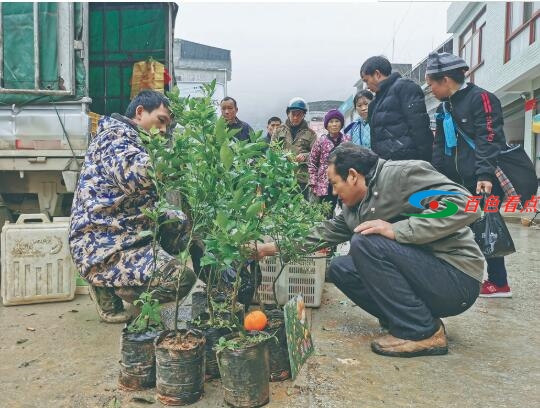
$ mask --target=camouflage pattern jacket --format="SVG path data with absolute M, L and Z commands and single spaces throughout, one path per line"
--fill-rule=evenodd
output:
M 129 119 L 115 113 L 111 117 L 105 117 L 99 122 L 97 135 L 91 142 L 87 151 L 72 206 L 72 212 L 69 235 L 71 253 L 77 267 L 82 276 L 86 277 L 92 269 L 96 269 L 110 261 L 112 256 L 123 251 L 144 247 L 148 245 L 152 238 L 140 236 L 140 232 L 152 229 L 151 220 L 143 214 L 143 210 L 154 207 L 157 198 L 154 186 L 147 173 L 150 161 L 149 156 L 142 143 L 138 132 L 145 132 Z M 142 267 L 140 273 L 135 273 L 132 268 L 128 278 L 123 278 L 122 284 L 139 285 L 147 278 L 147 269 Z M 139 252 L 149 259 L 137 259 L 137 263 L 151 265 L 151 250 Z M 177 217 L 185 220 L 185 216 L 180 212 Z M 123 265 L 128 269 L 132 265 Z M 111 280 L 116 278 L 111 274 Z M 107 286 L 113 284 L 107 281 Z

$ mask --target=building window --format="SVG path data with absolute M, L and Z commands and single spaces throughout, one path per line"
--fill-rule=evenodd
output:
M 506 7 L 505 54 L 505 62 L 521 54 L 527 47 L 535 42 L 540 36 L 540 2 L 507 2 Z
M 467 63 L 469 67 L 468 75 L 471 82 L 474 82 L 474 77 L 483 64 L 484 60 L 483 51 L 483 42 L 482 38 L 486 23 L 485 14 L 485 6 L 472 22 L 460 36 L 459 47 L 459 54 Z

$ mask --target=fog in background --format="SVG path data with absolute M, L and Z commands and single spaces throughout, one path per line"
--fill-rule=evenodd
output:
M 416 64 L 450 36 L 446 31 L 446 12 L 449 2 L 372 2 L 362 3 L 180 3 L 174 37 L 231 50 L 232 68 L 232 79 L 228 84 L 227 93 L 238 101 L 239 110 L 238 117 L 249 123 L 257 130 L 264 128 L 268 117 L 276 115 L 285 120 L 285 107 L 291 97 L 300 96 L 308 101 L 327 100 L 344 100 L 354 92 L 354 84 L 359 78 L 359 69 L 365 59 L 374 55 L 385 55 L 391 62 Z

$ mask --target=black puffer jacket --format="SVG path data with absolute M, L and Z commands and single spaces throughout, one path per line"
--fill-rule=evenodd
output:
M 420 87 L 410 79 L 401 78 L 400 73 L 393 73 L 380 83 L 380 89 L 375 98 L 368 108 L 368 121 L 370 125 L 372 150 L 384 159 L 401 160 L 420 160 L 431 161 L 433 145 L 433 134 L 429 126 L 429 118 L 427 114 L 424 95 Z
M 472 149 L 464 139 L 457 135 L 457 148 L 452 148 L 451 156 L 445 155 L 445 140 L 443 126 L 443 120 L 440 116 L 443 111 L 442 104 L 437 108 L 436 131 L 432 164 L 439 171 L 451 179 L 469 188 L 476 188 L 477 181 L 487 181 L 496 182 L 494 171 L 499 154 L 506 149 L 506 141 L 503 129 L 503 115 L 500 102 L 495 95 L 469 82 L 466 87 L 452 95 L 446 105 L 453 117 L 456 124 L 476 144 L 476 150 Z

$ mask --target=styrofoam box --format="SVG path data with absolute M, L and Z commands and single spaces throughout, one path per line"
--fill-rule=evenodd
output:
M 7 223 L 3 226 L 1 236 L 1 293 L 4 305 L 14 305 L 71 300 L 75 294 L 75 276 L 76 270 L 70 254 L 68 243 L 69 217 L 54 218 L 52 223 L 45 214 L 22 214 L 15 223 Z
M 276 282 L 276 295 L 278 303 L 282 305 L 298 294 L 302 294 L 304 299 L 305 305 L 309 307 L 319 307 L 321 303 L 323 285 L 324 285 L 327 260 L 326 256 L 317 253 L 310 256 L 305 257 L 294 263 L 287 264 Z M 264 303 L 274 303 L 274 298 L 272 288 L 273 282 L 281 269 L 281 263 L 278 257 L 267 257 L 260 261 L 260 265 L 262 274 L 262 280 L 259 290 L 260 299 Z

